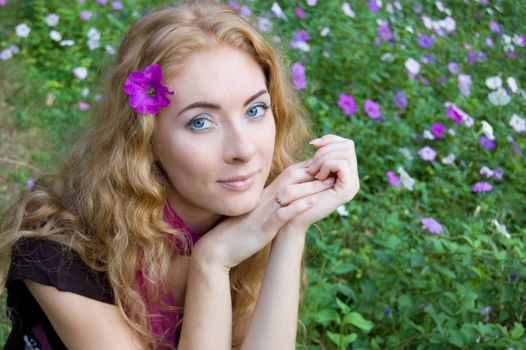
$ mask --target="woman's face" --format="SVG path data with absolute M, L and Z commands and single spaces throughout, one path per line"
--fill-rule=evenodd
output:
M 257 204 L 271 168 L 275 137 L 275 124 L 270 105 L 270 96 L 266 86 L 263 71 L 250 55 L 234 48 L 220 47 L 197 52 L 188 58 L 177 76 L 166 80 L 168 87 L 176 93 L 171 97 L 172 103 L 157 116 L 156 138 L 154 146 L 156 155 L 164 168 L 173 187 L 168 196 L 171 204 L 184 221 L 194 230 L 205 232 L 222 216 L 237 216 L 251 211 Z

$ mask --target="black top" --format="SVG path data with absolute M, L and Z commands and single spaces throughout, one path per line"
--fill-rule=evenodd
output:
M 54 287 L 61 291 L 71 292 L 105 303 L 114 304 L 111 288 L 104 273 L 95 273 L 85 265 L 75 252 L 55 242 L 45 239 L 23 238 L 13 247 L 12 259 L 6 283 L 7 293 L 7 312 L 12 322 L 12 330 L 3 349 L 47 350 L 54 349 L 67 349 L 53 328 L 45 313 L 24 284 L 23 280 L 30 280 L 42 284 Z

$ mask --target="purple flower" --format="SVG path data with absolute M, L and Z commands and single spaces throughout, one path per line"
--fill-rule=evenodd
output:
M 353 96 L 343 93 L 339 95 L 338 104 L 338 105 L 346 115 L 351 116 L 355 114 L 357 110 L 356 104 Z
M 297 15 L 298 18 L 303 19 L 305 18 L 305 15 L 302 9 L 298 7 L 297 6 L 294 10 L 296 15 Z
M 7 0 L 0 0 L 0 6 L 5 6 L 7 4 Z
M 80 11 L 80 16 L 82 20 L 86 21 L 90 19 L 92 15 L 93 14 L 89 11 L 88 11 L 82 10 L 84 11 Z
M 482 315 L 486 315 L 490 313 L 491 311 L 491 307 L 489 306 L 487 306 L 481 309 L 481 313 Z
M 116 1 L 112 2 L 112 8 L 116 10 L 120 10 L 123 9 L 123 4 L 119 1 Z
M 447 67 L 450 72 L 450 73 L 454 74 L 458 73 L 459 67 L 458 63 L 454 62 L 450 62 Z
M 401 183 L 399 177 L 397 177 L 393 171 L 389 170 L 386 174 L 387 177 L 390 184 L 397 188 L 399 188 L 401 187 Z
M 495 142 L 491 140 L 487 137 L 484 135 L 483 134 L 480 138 L 480 142 L 479 140 L 481 146 L 486 149 L 494 149 L 495 147 Z
M 364 108 L 366 112 L 370 118 L 377 119 L 381 118 L 381 116 L 380 105 L 372 100 L 368 98 L 365 102 Z
M 467 56 L 467 58 L 468 62 L 473 63 L 475 63 L 478 59 L 478 58 L 477 54 L 471 51 L 470 51 Z
M 425 146 L 425 147 L 419 150 L 418 153 L 423 160 L 428 161 L 433 161 L 438 153 L 428 146 Z
M 166 97 L 166 93 L 173 96 L 174 92 L 169 90 L 168 87 L 162 84 L 162 68 L 157 64 L 153 64 L 146 67 L 143 72 L 139 71 L 135 71 L 130 74 L 125 81 L 124 90 L 125 93 L 130 96 L 130 104 L 135 111 L 142 114 L 151 114 L 155 115 L 159 113 L 162 108 L 167 106 L 172 102 Z
M 384 315 L 386 316 L 390 316 L 392 313 L 392 311 L 390 307 L 388 306 L 387 305 L 384 309 Z
M 378 34 L 382 39 L 386 41 L 390 41 L 392 38 L 392 33 L 387 23 L 383 24 L 378 27 Z
M 32 179 L 28 179 L 26 183 L 27 188 L 31 190 L 33 188 L 34 184 L 34 180 Z
M 235 0 L 229 0 L 228 4 L 230 8 L 232 8 L 234 10 L 239 12 L 241 9 L 241 7 L 239 3 Z
M 471 187 L 471 191 L 476 193 L 485 192 L 491 191 L 493 187 L 492 186 L 491 184 L 487 182 L 482 181 L 476 183 Z
M 295 32 L 293 35 L 293 39 L 297 41 L 305 42 L 309 41 L 310 38 L 308 32 L 304 30 L 302 30 Z
M 443 232 L 443 228 L 441 224 L 437 221 L 431 217 L 421 218 L 421 223 L 430 233 L 437 234 L 442 234 Z
M 459 74 L 458 77 L 458 86 L 461 93 L 465 96 L 470 96 L 470 87 L 472 83 L 471 77 L 469 75 L 465 74 Z
M 294 86 L 299 90 L 304 90 L 306 87 L 306 83 L 305 68 L 301 63 L 297 62 L 291 65 L 291 67 L 292 81 Z
M 428 48 L 432 45 L 433 41 L 433 38 L 427 35 L 421 35 L 418 40 L 418 45 L 423 48 Z
M 501 31 L 499 24 L 495 21 L 491 21 L 489 24 L 489 27 L 491 31 L 497 34 L 499 34 Z
M 394 98 L 393 97 L 393 101 L 397 107 L 401 109 L 405 109 L 406 108 L 408 104 L 408 100 L 404 93 L 402 91 L 398 90 Z
M 493 178 L 496 180 L 500 181 L 503 177 L 503 169 L 500 167 L 499 167 L 495 169 L 493 173 Z
M 493 41 L 490 37 L 486 37 L 485 42 L 488 47 L 492 48 L 494 45 Z
M 460 113 L 453 107 L 448 107 L 447 110 L 447 115 L 449 118 L 454 120 L 456 124 L 460 124 L 462 121 L 462 117 Z
M 98 3 L 103 5 L 104 4 L 106 4 L 107 0 L 97 0 L 97 4 Z
M 435 138 L 439 139 L 443 138 L 443 134 L 446 129 L 445 125 L 444 125 L 440 123 L 434 123 L 431 128 L 431 131 Z
M 376 0 L 370 0 L 368 3 L 368 8 L 373 12 L 377 13 L 380 9 Z

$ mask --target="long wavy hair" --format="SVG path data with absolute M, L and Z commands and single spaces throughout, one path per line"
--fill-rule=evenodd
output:
M 119 49 L 103 99 L 94 113 L 93 124 L 73 146 L 58 174 L 39 178 L 31 190 L 26 191 L 4 216 L 0 242 L 0 287 L 3 291 L 14 245 L 21 237 L 37 237 L 53 240 L 76 252 L 91 269 L 105 273 L 112 287 L 116 305 L 129 325 L 152 349 L 160 345 L 151 330 L 147 305 L 137 279 L 137 272 L 142 270 L 144 280 L 148 282 L 147 300 L 162 303 L 160 296 L 166 292 L 167 275 L 176 253 L 166 235 L 172 235 L 181 242 L 186 242 L 183 234 L 170 227 L 162 218 L 169 181 L 156 161 L 152 148 L 156 125 L 155 115 L 139 115 L 131 108 L 123 91 L 125 79 L 133 71 L 142 70 L 148 65 L 156 63 L 175 72 L 194 53 L 210 47 L 225 45 L 247 52 L 259 65 L 264 73 L 271 98 L 276 127 L 275 149 L 268 184 L 288 166 L 305 157 L 307 141 L 311 134 L 311 124 L 295 90 L 292 86 L 282 57 L 276 49 L 244 18 L 227 6 L 210 1 L 190 1 L 174 6 L 162 7 L 150 12 L 134 23 L 125 35 Z M 232 270 L 230 276 L 233 301 L 233 347 L 239 347 L 248 329 L 268 257 L 270 245 Z M 149 263 L 147 269 L 141 269 L 145 260 Z

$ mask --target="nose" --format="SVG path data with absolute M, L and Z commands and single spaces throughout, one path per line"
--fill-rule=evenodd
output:
M 224 146 L 224 155 L 226 163 L 246 162 L 250 161 L 254 156 L 256 154 L 255 139 L 246 125 L 231 125 L 227 133 L 225 133 Z

